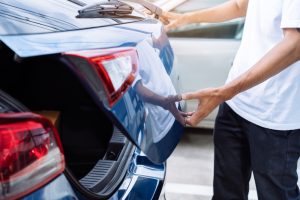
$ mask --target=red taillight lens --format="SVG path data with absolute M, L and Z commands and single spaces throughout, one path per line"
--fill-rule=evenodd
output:
M 111 106 L 121 97 L 123 92 L 125 92 L 134 80 L 136 75 L 138 65 L 137 54 L 136 50 L 133 48 L 118 48 L 120 49 L 102 50 L 93 50 L 87 51 L 71 52 L 65 53 L 65 55 L 72 56 L 80 57 L 87 60 L 92 66 L 96 68 L 100 77 L 104 84 L 110 106 Z
M 16 113 L 12 114 L 0 114 L 0 199 L 14 199 L 27 194 L 35 190 L 51 180 L 62 172 L 65 167 L 64 157 L 60 141 L 56 130 L 53 126 L 50 121 L 40 116 L 29 113 Z

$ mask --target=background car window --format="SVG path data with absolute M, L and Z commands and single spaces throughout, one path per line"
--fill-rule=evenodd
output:
M 210 38 L 231 39 L 240 39 L 242 30 L 243 28 L 243 21 L 239 20 L 239 21 L 228 22 L 224 23 L 210 24 L 195 24 L 187 25 L 183 27 L 171 31 L 167 34 L 171 37 L 177 37 L 198 38 Z
M 244 24 L 244 19 L 238 19 L 227 22 L 217 23 L 204 23 L 190 24 L 171 31 L 167 34 L 171 37 L 199 38 L 203 38 L 236 39 L 241 39 L 242 32 Z M 225 0 L 188 0 L 171 11 L 173 12 L 180 13 L 188 12 L 214 6 L 225 2 Z

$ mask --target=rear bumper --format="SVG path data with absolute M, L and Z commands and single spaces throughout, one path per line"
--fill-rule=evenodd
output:
M 129 168 L 126 175 L 117 191 L 114 193 L 110 199 L 114 200 L 121 199 L 131 200 L 135 199 L 139 199 L 150 200 L 159 199 L 163 186 L 165 178 L 166 171 L 166 167 L 165 163 L 161 164 L 155 164 L 150 161 L 137 149 L 134 154 Z M 22 198 L 24 200 L 30 200 L 34 199 L 45 200 L 63 200 L 86 199 L 83 194 L 80 194 L 71 184 L 64 174 L 62 174 L 56 178 L 52 181 L 38 190 Z
M 119 199 L 134 200 L 138 199 L 153 200 L 159 199 L 161 194 L 165 179 L 166 173 L 166 163 L 159 164 L 155 164 L 150 161 L 143 153 L 138 150 L 137 149 L 133 157 L 133 161 L 123 182 L 119 189 L 111 198 L 112 200 Z

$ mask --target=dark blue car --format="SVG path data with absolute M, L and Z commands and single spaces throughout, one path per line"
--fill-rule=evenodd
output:
M 159 199 L 161 195 L 166 173 L 165 161 L 175 148 L 183 131 L 182 120 L 178 108 L 176 88 L 178 77 L 173 66 L 173 53 L 162 25 L 159 21 L 136 10 L 139 5 L 133 3 L 129 4 L 116 1 L 74 0 L 45 0 L 41 1 L 31 0 L 0 0 L 0 199 L 49 199 Z

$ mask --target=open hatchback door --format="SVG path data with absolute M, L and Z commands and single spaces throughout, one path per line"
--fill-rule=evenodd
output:
M 125 47 L 113 49 L 101 50 L 95 50 L 68 52 L 63 54 L 63 58 L 70 68 L 81 77 L 88 90 L 98 105 L 107 115 L 112 120 L 114 125 L 131 141 L 144 152 L 151 161 L 157 163 L 163 162 L 170 156 L 177 144 L 183 131 L 183 126 L 176 119 L 165 104 L 168 96 L 177 94 L 169 74 L 173 71 L 172 67 L 173 59 L 173 55 L 170 46 L 164 46 L 168 50 L 161 53 L 163 59 L 160 57 L 158 49 L 154 48 L 152 41 L 150 44 L 147 40 L 143 40 L 134 47 Z M 172 102 L 173 106 L 179 107 L 178 103 Z

